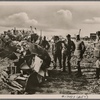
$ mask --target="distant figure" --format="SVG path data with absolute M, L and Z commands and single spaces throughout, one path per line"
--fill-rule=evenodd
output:
M 94 45 L 94 56 L 95 56 L 97 60 L 96 61 L 96 77 L 95 78 L 99 79 L 100 69 L 100 33 L 99 35 L 97 31 L 96 36 L 96 41 Z
M 51 47 L 50 46 L 47 40 L 46 41 L 46 37 L 45 35 L 41 43 L 41 46 L 47 50 Z
M 59 62 L 60 70 L 62 67 L 62 45 L 61 41 L 60 41 L 58 36 L 54 36 L 54 44 L 52 46 L 52 52 L 54 59 L 55 65 L 54 66 L 54 70 L 57 66 L 57 63 L 56 65 L 57 62 L 57 58 Z
M 76 61 L 77 59 L 77 63 L 78 73 L 76 74 L 78 77 L 82 76 L 81 68 L 80 63 L 82 61 L 83 57 L 83 55 L 86 49 L 85 45 L 83 41 L 81 41 L 80 36 L 81 35 L 76 35 L 75 49 L 74 55 L 77 57 Z
M 3 37 L 3 42 L 5 43 L 5 47 L 7 47 L 11 41 L 11 40 L 8 35 L 5 35 L 4 39 Z
M 67 59 L 67 63 L 68 69 L 68 73 L 71 74 L 71 66 L 70 62 L 72 53 L 74 53 L 75 48 L 75 44 L 74 43 L 71 39 L 71 35 L 69 34 L 65 37 L 67 37 L 67 41 L 63 41 L 64 45 L 63 56 L 63 72 L 67 71 L 66 70 L 66 57 Z
M 37 41 L 39 36 L 35 33 L 34 33 L 32 34 L 31 35 L 31 41 L 32 43 L 36 43 L 36 41 Z
M 15 35 L 10 31 L 8 31 L 7 34 L 12 41 L 16 40 L 15 37 Z

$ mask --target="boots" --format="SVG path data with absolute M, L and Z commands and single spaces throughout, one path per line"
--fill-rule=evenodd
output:
M 70 61 L 67 62 L 68 68 L 68 74 L 71 74 L 71 66 Z
M 96 77 L 95 78 L 99 79 L 100 68 L 96 68 Z
M 83 76 L 82 75 L 80 64 L 80 61 L 78 61 L 77 64 L 78 71 L 77 76 L 79 77 Z

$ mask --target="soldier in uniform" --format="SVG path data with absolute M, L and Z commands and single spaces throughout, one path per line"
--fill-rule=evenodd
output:
M 52 46 L 52 52 L 54 59 L 54 63 L 55 63 L 54 68 L 54 70 L 57 66 L 56 62 L 57 64 L 57 58 L 59 62 L 60 70 L 62 67 L 62 44 L 60 40 L 59 41 L 59 36 L 54 36 L 54 44 Z
M 85 52 L 86 48 L 84 42 L 80 40 L 80 35 L 79 34 L 77 35 L 76 36 L 75 49 L 74 55 L 78 58 L 76 59 L 78 71 L 77 76 L 80 76 L 78 77 L 82 76 L 81 68 L 80 63 L 82 61 L 84 52 Z
M 71 56 L 75 49 L 75 45 L 73 41 L 71 39 L 71 35 L 69 34 L 65 37 L 67 37 L 67 41 L 63 41 L 64 45 L 63 56 L 63 72 L 67 71 L 66 70 L 66 57 L 67 59 L 67 63 L 69 75 L 71 72 L 71 63 L 70 65 Z

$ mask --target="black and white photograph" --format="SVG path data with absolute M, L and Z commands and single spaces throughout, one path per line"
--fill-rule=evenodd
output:
M 3 94 L 5 98 L 9 98 L 4 95 L 31 95 L 33 96 L 38 95 L 38 97 L 42 95 L 50 95 L 50 97 L 55 95 L 59 95 L 63 98 L 68 98 L 68 94 L 70 99 L 77 98 L 88 98 L 88 95 L 98 95 L 99 97 L 100 91 L 100 2 L 91 1 L 85 2 L 87 1 L 23 1 L 25 2 L 19 1 L 0 1 L 0 94 L 0 98 Z M 76 96 L 77 94 L 82 96 Z

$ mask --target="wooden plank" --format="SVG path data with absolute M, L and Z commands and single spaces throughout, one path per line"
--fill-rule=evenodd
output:
M 11 86 L 4 82 L 3 82 L 5 86 L 6 86 L 11 89 L 15 91 L 20 91 L 22 90 Z

